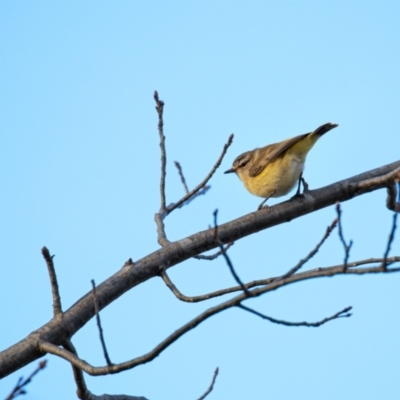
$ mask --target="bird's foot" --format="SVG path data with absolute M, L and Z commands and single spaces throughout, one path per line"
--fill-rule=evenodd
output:
M 301 181 L 303 186 L 303 195 L 308 193 L 309 192 L 310 192 L 309 186 L 308 184 L 303 177 L 301 177 Z

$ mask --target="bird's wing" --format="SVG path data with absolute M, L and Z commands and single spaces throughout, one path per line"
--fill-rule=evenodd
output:
M 260 174 L 268 164 L 277 158 L 281 155 L 290 147 L 309 135 L 309 132 L 283 141 L 279 143 L 266 146 L 259 151 L 262 158 L 258 158 L 256 157 L 253 163 L 254 165 L 250 168 L 249 173 L 249 177 L 254 177 Z

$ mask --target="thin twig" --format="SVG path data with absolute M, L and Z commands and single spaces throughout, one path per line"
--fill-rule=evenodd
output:
M 341 209 L 340 204 L 338 201 L 336 204 L 336 209 L 338 217 L 338 223 L 339 237 L 343 245 L 345 253 L 343 267 L 345 271 L 347 268 L 350 251 L 351 248 L 353 243 L 351 239 L 348 245 L 347 245 L 346 241 L 345 241 L 342 228 L 341 215 Z
M 53 301 L 53 314 L 55 318 L 62 316 L 62 309 L 60 297 L 58 284 L 56 275 L 53 260 L 54 256 L 55 255 L 51 256 L 49 251 L 46 247 L 42 247 L 42 254 L 46 262 L 50 279 Z
M 163 111 L 165 103 L 159 99 L 158 93 L 156 90 L 154 93 L 154 97 L 156 104 L 156 110 L 159 118 L 158 123 L 158 128 L 160 140 L 161 158 L 161 171 L 160 188 L 161 204 L 160 213 L 164 214 L 166 207 L 165 185 L 166 171 L 166 155 L 165 140 L 165 136 L 163 132 Z
M 174 163 L 177 169 L 178 169 L 178 173 L 180 177 L 180 178 L 185 190 L 185 193 L 188 194 L 189 192 L 188 186 L 187 185 L 186 180 L 183 174 L 182 168 L 179 162 L 178 161 L 174 161 Z
M 206 398 L 208 394 L 212 391 L 219 371 L 219 368 L 217 367 L 214 372 L 211 384 L 210 385 L 206 392 L 197 400 L 202 400 Z
M 221 251 L 219 251 L 211 255 L 197 255 L 192 257 L 199 260 L 208 260 L 210 261 L 215 259 L 224 253 Z M 228 243 L 224 248 L 225 253 L 234 243 L 235 242 L 230 242 L 232 243 Z
M 229 147 L 232 143 L 234 134 L 231 134 L 228 139 L 227 143 L 225 144 L 221 154 L 217 161 L 209 173 L 201 183 L 179 200 L 179 201 L 168 206 L 167 210 L 167 214 L 171 213 L 174 210 L 178 208 L 201 189 L 206 186 L 207 183 L 211 178 L 217 169 L 220 165 Z
M 177 298 L 182 301 L 192 303 L 204 301 L 217 297 L 243 290 L 241 286 L 237 286 L 231 287 L 202 295 L 196 296 L 187 296 L 181 293 L 174 284 L 169 277 L 164 268 L 160 271 L 160 275 L 166 285 Z M 275 278 L 267 278 L 269 279 L 256 280 L 245 284 L 244 286 L 248 289 L 259 286 L 264 286 L 272 282 Z
M 159 355 L 164 350 L 186 333 L 195 328 L 201 323 L 213 316 L 223 311 L 238 305 L 244 300 L 249 297 L 243 292 L 235 297 L 208 309 L 187 323 L 176 330 L 169 336 L 162 341 L 149 352 L 143 355 L 122 363 L 109 366 L 98 367 L 94 367 L 83 360 L 75 356 L 74 354 L 44 340 L 40 339 L 36 343 L 41 352 L 53 354 L 65 359 L 75 366 L 94 376 L 118 373 L 122 371 L 127 370 L 151 361 Z M 321 277 L 328 277 L 336 275 L 350 274 L 357 275 L 376 273 L 380 274 L 385 273 L 396 273 L 400 272 L 400 267 L 396 268 L 388 268 L 383 271 L 380 265 L 376 267 L 366 268 L 348 269 L 344 270 L 342 265 L 334 267 L 322 268 L 298 273 L 290 277 L 283 281 L 273 282 L 269 285 L 258 288 L 252 290 L 251 297 L 257 297 L 266 293 L 295 282 Z
M 101 324 L 99 312 L 98 302 L 97 301 L 96 290 L 95 281 L 92 279 L 91 281 L 93 290 L 92 292 L 93 296 L 95 311 L 96 319 L 99 332 L 100 339 L 105 359 L 106 359 L 107 365 L 112 365 L 112 363 L 109 357 L 104 338 L 103 331 Z
M 71 363 L 72 368 L 75 382 L 77 386 L 77 397 L 82 400 L 148 400 L 144 397 L 142 397 L 123 395 L 111 395 L 105 394 L 97 396 L 90 392 L 87 387 L 82 370 Z M 70 340 L 66 340 L 63 345 L 66 350 L 78 358 L 77 352 L 74 346 Z
M 180 204 L 178 208 L 180 208 L 187 205 L 196 198 L 207 193 L 211 186 L 207 185 L 203 186 L 198 192 L 194 194 L 187 200 L 184 203 Z M 186 194 L 190 193 L 189 192 L 189 189 L 187 185 L 186 180 L 184 176 L 182 168 L 179 162 L 175 161 L 174 162 L 175 166 L 177 167 L 180 178 Z M 171 204 L 167 206 L 167 209 L 169 209 L 175 205 Z
M 47 364 L 47 360 L 41 360 L 36 368 L 24 381 L 23 376 L 19 378 L 16 385 L 12 391 L 6 398 L 5 400 L 11 400 L 16 398 L 17 396 L 22 395 L 27 393 L 25 389 L 23 389 L 24 387 L 30 383 L 35 375 L 41 370 L 45 368 Z
M 338 318 L 349 317 L 353 314 L 348 312 L 353 308 L 351 306 L 347 307 L 341 311 L 335 314 L 320 321 L 311 323 L 309 322 L 291 322 L 283 320 L 280 320 L 267 316 L 241 304 L 238 304 L 237 307 L 254 314 L 273 323 L 287 326 L 296 327 L 304 326 L 307 327 L 318 327 L 330 321 Z
M 191 303 L 199 302 L 208 300 L 212 298 L 219 297 L 228 294 L 243 290 L 240 286 L 236 286 L 227 288 L 197 296 L 187 296 L 181 293 L 172 282 L 164 269 L 159 273 L 166 285 L 179 300 Z M 261 286 L 265 286 L 273 282 L 280 281 L 282 277 L 273 277 L 271 278 L 256 280 L 246 283 L 245 286 L 248 289 Z M 372 264 L 382 265 L 384 258 L 368 258 L 370 259 L 361 260 L 349 263 L 348 262 L 347 268 L 355 268 L 361 265 Z M 395 256 L 387 259 L 387 266 L 397 262 L 400 262 L 400 256 Z M 329 267 L 330 268 L 343 268 L 343 264 Z M 310 270 L 311 271 L 320 271 L 321 267 Z
M 88 396 L 90 393 L 87 388 L 83 372 L 80 368 L 71 363 L 72 368 L 75 382 L 77 387 L 77 397 L 82 400 L 86 400 Z M 71 341 L 71 340 L 68 339 L 63 342 L 63 346 L 65 350 L 69 352 L 75 356 L 78 357 L 77 351 Z
M 199 190 L 199 191 L 192 195 L 189 199 L 182 203 L 176 208 L 181 208 L 189 204 L 195 199 L 200 196 L 205 195 L 211 187 L 210 185 L 205 185 L 204 187 Z M 174 206 L 174 203 L 167 205 L 167 209 L 168 209 Z
M 347 268 L 356 268 L 362 265 L 370 264 L 374 263 L 382 265 L 382 263 L 384 260 L 384 258 L 370 258 L 368 259 L 367 259 L 351 262 L 347 264 Z M 394 256 L 387 259 L 387 265 L 394 264 L 392 263 L 400 262 L 400 256 Z M 330 268 L 344 267 L 343 266 L 343 264 L 339 264 L 341 265 L 337 265 L 329 267 Z M 309 271 L 319 270 L 322 268 L 320 267 Z
M 391 247 L 391 245 L 394 239 L 395 233 L 397 226 L 396 222 L 397 222 L 398 213 L 397 212 L 393 214 L 393 219 L 391 231 L 388 240 L 387 245 L 384 256 L 384 259 L 382 263 L 382 269 L 385 270 L 387 269 L 387 261 L 388 257 Z
M 288 271 L 287 273 L 280 277 L 276 278 L 278 280 L 287 279 L 285 278 L 289 277 L 294 274 L 305 264 L 317 253 L 325 241 L 329 236 L 330 234 L 337 225 L 339 219 L 335 219 L 331 224 L 331 225 L 327 227 L 326 231 L 323 237 L 313 250 L 309 253 L 307 257 L 299 261 L 298 264 Z
M 246 287 L 241 280 L 236 272 L 223 244 L 219 239 L 218 236 L 218 226 L 217 221 L 218 209 L 216 209 L 213 214 L 214 218 L 214 239 L 218 244 L 221 252 L 229 268 L 232 275 L 236 281 L 240 286 L 247 296 L 251 296 L 251 293 Z

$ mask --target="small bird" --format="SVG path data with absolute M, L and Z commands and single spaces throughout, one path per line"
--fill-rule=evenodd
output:
M 238 156 L 234 161 L 231 169 L 224 172 L 227 173 L 236 173 L 250 193 L 264 198 L 258 209 L 262 208 L 267 200 L 271 197 L 279 197 L 285 195 L 291 191 L 298 181 L 298 188 L 296 196 L 300 195 L 300 186 L 306 157 L 309 151 L 320 137 L 332 129 L 336 128 L 339 124 L 327 123 L 315 129 L 315 131 L 290 138 L 278 143 L 271 144 L 261 148 L 246 152 Z

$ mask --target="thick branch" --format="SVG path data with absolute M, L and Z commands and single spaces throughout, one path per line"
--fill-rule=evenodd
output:
M 257 232 L 291 220 L 334 204 L 338 201 L 343 202 L 360 195 L 389 186 L 393 179 L 393 171 L 400 167 L 400 160 L 393 163 L 345 180 L 306 193 L 303 198 L 286 201 L 266 209 L 251 213 L 232 221 L 218 226 L 218 236 L 220 241 L 226 244 Z M 175 242 L 171 243 L 139 260 L 133 265 L 121 269 L 97 287 L 97 297 L 100 310 L 108 305 L 133 287 L 151 278 L 159 275 L 160 265 L 164 265 L 167 269 L 203 252 L 216 248 L 218 246 L 213 237 L 211 228 Z M 39 339 L 58 345 L 73 335 L 89 321 L 95 314 L 92 295 L 90 291 L 68 309 L 63 315 L 62 321 L 53 320 L 32 333 L 26 338 L 0 353 L 0 378 L 4 377 L 43 355 L 36 345 Z M 371 180 L 385 176 L 389 180 L 380 179 L 373 184 Z M 346 273 L 362 273 L 361 270 L 354 271 L 350 270 Z M 287 279 L 299 278 L 300 273 Z

